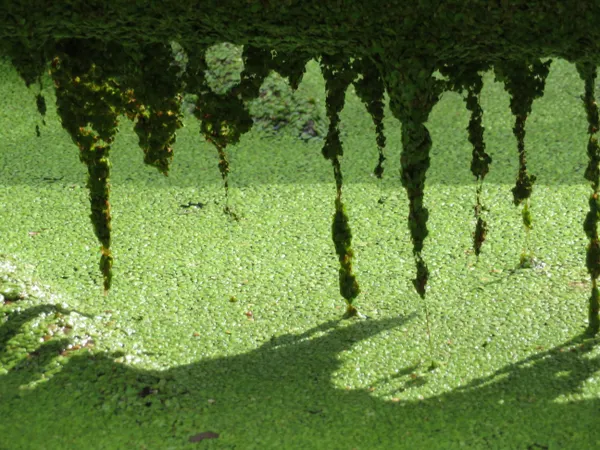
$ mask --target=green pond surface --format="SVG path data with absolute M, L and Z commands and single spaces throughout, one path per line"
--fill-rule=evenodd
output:
M 517 268 L 526 241 L 519 208 L 513 205 L 511 191 L 519 167 L 508 93 L 486 73 L 482 100 L 485 141 L 493 162 L 482 191 L 489 231 L 478 262 L 471 251 L 476 184 L 470 171 L 471 147 L 467 139 L 468 112 L 460 95 L 446 92 L 428 119 L 433 142 L 425 199 L 430 215 L 423 256 L 431 271 L 427 295 L 433 355 L 430 350 L 423 302 L 412 287 L 415 269 L 407 223 L 408 203 L 400 178 L 401 127 L 386 105 L 387 158 L 383 181 L 371 176 L 377 161 L 374 125 L 351 87 L 342 115 L 344 197 L 352 228 L 356 272 L 362 291 L 354 304 L 368 318 L 341 320 L 346 307 L 338 289 L 338 263 L 330 233 L 336 192 L 331 165 L 321 154 L 322 140 L 252 131 L 230 150 L 230 205 L 242 218 L 236 222 L 223 213 L 224 195 L 216 150 L 201 138 L 197 121 L 188 115 L 174 147 L 175 158 L 168 178 L 145 166 L 131 123 L 124 118 L 112 152 L 112 191 L 114 278 L 112 291 L 104 297 L 98 265 L 100 253 L 90 222 L 85 168 L 51 106 L 44 127 L 35 108 L 35 86 L 29 90 L 5 62 L 0 69 L 0 284 L 6 295 L 0 307 L 0 449 L 459 449 L 600 449 L 600 352 L 597 339 L 583 340 L 591 284 L 585 266 L 586 237 L 582 226 L 591 189 L 582 177 L 586 166 L 587 120 L 580 98 L 584 86 L 572 64 L 554 60 L 543 98 L 535 101 L 525 137 L 530 172 L 538 177 L 531 200 L 533 226 L 527 246 L 535 252 L 535 265 L 529 269 Z M 297 95 L 314 96 L 324 108 L 324 82 L 313 60 Z M 46 95 L 49 107 L 56 99 L 48 88 Z M 440 363 L 436 370 L 427 370 L 432 358 Z

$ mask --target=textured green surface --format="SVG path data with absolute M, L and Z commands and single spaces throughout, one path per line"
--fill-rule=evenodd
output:
M 0 449 L 175 449 L 196 448 L 291 449 L 572 448 L 599 447 L 600 355 L 595 339 L 583 344 L 573 342 L 585 329 L 590 282 L 585 266 L 586 237 L 582 230 L 590 188 L 583 176 L 587 162 L 586 115 L 579 98 L 584 86 L 573 66 L 557 59 L 552 66 L 543 97 L 534 103 L 527 131 L 528 166 L 538 177 L 530 203 L 536 221 L 529 240 L 537 259 L 533 269 L 515 270 L 523 242 L 521 213 L 514 207 L 510 190 L 519 167 L 508 94 L 486 73 L 481 98 L 487 148 L 494 160 L 483 187 L 489 231 L 477 266 L 471 249 L 476 183 L 469 169 L 472 148 L 467 140 L 468 112 L 458 94 L 445 93 L 430 115 L 428 124 L 433 142 L 424 204 L 430 209 L 428 245 L 422 249 L 430 270 L 428 298 L 435 355 L 429 354 L 422 303 L 409 282 L 414 272 L 411 240 L 405 221 L 409 205 L 399 179 L 401 128 L 386 106 L 386 176 L 379 181 L 371 173 L 378 156 L 372 120 L 353 93 L 341 113 L 345 204 L 352 222 L 354 267 L 363 291 L 354 303 L 370 319 L 339 321 L 345 305 L 339 299 L 336 256 L 330 234 L 335 187 L 329 162 L 321 156 L 322 142 L 282 135 L 270 140 L 253 130 L 231 147 L 230 200 L 243 219 L 235 223 L 222 214 L 223 195 L 215 148 L 199 139 L 199 124 L 188 117 L 178 135 L 169 178 L 144 165 L 134 132 L 125 120 L 112 148 L 112 191 L 114 275 L 112 292 L 104 298 L 94 250 L 98 245 L 87 217 L 86 168 L 79 162 L 77 150 L 60 126 L 54 108 L 49 108 L 41 140 L 36 137 L 35 89 L 27 91 L 13 69 L 1 71 L 0 122 L 0 250 L 5 284 L 23 284 L 28 297 L 0 307 Z M 323 102 L 324 82 L 313 60 L 302 82 L 316 87 L 310 94 Z M 189 438 L 207 430 L 221 434 L 217 439 L 188 444 Z M 431 355 L 441 364 L 437 371 L 426 371 Z
M 111 245 L 110 166 L 108 155 L 120 114 L 137 121 L 135 130 L 145 154 L 144 161 L 168 175 L 177 129 L 181 128 L 181 107 L 185 95 L 196 102 L 189 109 L 200 123 L 201 135 L 217 149 L 226 200 L 223 211 L 236 220 L 241 217 L 229 206 L 229 146 L 234 145 L 254 126 L 249 104 L 262 96 L 261 87 L 272 71 L 282 75 L 295 90 L 304 76 L 307 61 L 319 58 L 326 78 L 327 114 L 330 125 L 322 155 L 332 160 L 338 190 L 333 235 L 338 250 L 343 239 L 339 273 L 340 293 L 350 305 L 360 289 L 352 269 L 351 233 L 341 200 L 342 171 L 334 155 L 342 153 L 336 109 L 343 105 L 348 84 L 354 83 L 376 127 L 380 164 L 383 158 L 382 105 L 384 92 L 388 92 L 390 111 L 402 124 L 401 180 L 409 199 L 408 221 L 417 273 L 412 284 L 424 301 L 430 272 L 422 252 L 428 233 L 429 210 L 425 205 L 424 190 L 430 164 L 431 134 L 425 123 L 444 92 L 475 92 L 477 73 L 491 68 L 509 93 L 519 151 L 519 171 L 513 191 L 515 205 L 527 200 L 522 217 L 528 239 L 520 258 L 522 266 L 532 266 L 533 251 L 529 248 L 529 232 L 533 218 L 528 206 L 536 176 L 529 173 L 524 138 L 533 100 L 543 96 L 545 81 L 552 56 L 592 68 L 598 63 L 596 18 L 600 17 L 600 4 L 577 0 L 483 2 L 479 0 L 419 1 L 394 0 L 374 3 L 351 0 L 332 3 L 291 0 L 223 0 L 164 2 L 111 0 L 103 3 L 75 0 L 55 4 L 44 0 L 23 0 L 6 4 L 0 11 L 0 55 L 7 56 L 28 86 L 38 83 L 48 67 L 57 90 L 57 110 L 64 128 L 81 150 L 81 159 L 88 167 L 92 224 L 102 245 L 100 263 L 106 292 L 111 287 L 113 258 Z M 244 69 L 215 91 L 209 61 L 211 45 L 224 42 L 244 46 L 238 59 Z M 598 297 L 595 278 L 589 307 L 590 336 L 599 332 Z M 487 223 L 478 213 L 473 243 L 477 257 L 487 233 Z M 590 236 L 587 266 L 598 266 L 598 241 Z M 484 136 L 470 134 L 469 140 L 475 145 L 472 164 L 477 167 Z M 471 122 L 476 121 L 481 107 L 478 98 L 470 98 Z M 43 117 L 46 110 L 45 100 L 38 90 L 35 104 Z M 583 80 L 589 85 L 596 79 L 588 69 Z M 449 75 L 449 80 L 435 77 L 436 71 Z M 589 127 L 591 143 L 598 128 Z M 590 215 L 598 215 L 595 206 L 591 205 Z M 593 91 L 586 104 L 594 103 Z M 279 113 L 291 110 L 289 103 Z M 482 209 L 478 196 L 476 211 Z

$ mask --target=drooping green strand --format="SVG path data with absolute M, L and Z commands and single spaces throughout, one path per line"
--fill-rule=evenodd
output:
M 403 187 L 407 190 L 409 205 L 408 225 L 413 245 L 413 251 L 417 264 L 417 278 L 412 282 L 421 298 L 425 298 L 425 288 L 428 276 L 427 266 L 423 261 L 421 255 L 425 239 L 428 234 L 427 223 L 429 215 L 428 209 L 423 206 L 425 178 L 430 164 L 429 150 L 432 144 L 429 132 L 422 123 L 416 123 L 404 122 L 402 126 L 402 134 L 403 150 L 401 156 L 401 165 L 402 169 L 401 178 Z
M 104 293 L 107 293 L 111 286 L 113 257 L 110 250 L 111 238 L 111 219 L 109 198 L 110 186 L 109 180 L 110 172 L 109 149 L 116 133 L 121 102 L 121 94 L 114 83 L 101 77 L 100 72 L 95 70 L 94 64 L 89 64 L 86 72 L 79 66 L 72 66 L 68 53 L 62 53 L 53 60 L 51 73 L 56 87 L 57 109 L 63 125 L 80 149 L 80 159 L 88 168 L 87 186 L 89 190 L 91 212 L 90 216 L 96 236 L 101 244 L 100 268 L 103 276 Z M 88 52 L 91 59 L 94 56 L 92 52 Z
M 272 54 L 268 49 L 264 49 L 248 45 L 245 45 L 242 52 L 242 60 L 244 64 L 244 68 L 240 75 L 240 83 L 232 88 L 232 92 L 239 94 L 244 101 L 251 101 L 259 96 L 261 87 L 271 70 Z
M 181 78 L 177 76 L 179 69 L 175 62 L 171 46 L 160 43 L 155 43 L 142 47 L 140 54 L 139 69 L 135 77 L 136 88 L 133 93 L 134 101 L 130 106 L 129 117 L 137 119 L 134 129 L 139 139 L 139 145 L 144 153 L 144 162 L 156 168 L 166 176 L 173 158 L 172 144 L 176 141 L 176 132 L 183 126 L 181 109 L 182 97 L 179 93 L 183 90 Z
M 183 126 L 180 113 L 181 97 L 180 97 L 166 101 L 171 109 L 164 111 L 158 111 L 152 110 L 150 113 L 145 111 L 137 115 L 137 120 L 134 130 L 138 136 L 139 140 L 139 145 L 142 149 L 144 153 L 144 163 L 155 167 L 167 177 L 169 168 L 173 158 L 173 150 L 171 146 L 176 140 L 176 130 Z
M 384 114 L 384 105 L 383 101 L 385 89 L 383 81 L 376 67 L 368 58 L 364 57 L 355 60 L 353 64 L 353 69 L 362 75 L 362 79 L 353 82 L 357 94 L 364 104 L 371 117 L 376 128 L 376 140 L 378 148 L 379 158 L 374 173 L 378 179 L 381 179 L 383 174 L 383 163 L 386 159 L 383 152 L 384 151 L 386 139 L 384 133 L 384 126 L 383 122 Z
M 532 228 L 532 219 L 529 204 L 529 200 L 536 177 L 528 173 L 526 163 L 526 154 L 524 142 L 525 132 L 525 123 L 528 116 L 531 112 L 532 104 L 535 99 L 543 96 L 545 84 L 552 59 L 543 63 L 539 60 L 530 61 L 526 60 L 519 61 L 508 61 L 497 64 L 494 68 L 497 81 L 503 81 L 505 90 L 511 95 L 510 107 L 515 119 L 515 124 L 513 131 L 518 143 L 519 163 L 519 170 L 515 186 L 512 190 L 514 204 L 517 206 L 527 200 L 522 212 L 523 223 L 526 231 L 526 243 L 528 243 L 529 232 Z M 531 260 L 531 252 L 526 248 L 521 256 L 521 266 L 526 261 Z
M 341 56 L 331 56 L 323 55 L 321 61 L 321 67 L 326 83 L 326 109 L 329 120 L 329 131 L 322 152 L 325 158 L 331 160 L 336 184 L 335 212 L 333 217 L 332 230 L 332 236 L 340 264 L 339 275 L 339 281 L 340 293 L 347 303 L 346 318 L 359 314 L 352 303 L 360 292 L 360 288 L 352 269 L 353 251 L 351 247 L 352 234 L 349 224 L 349 220 L 342 201 L 343 176 L 341 171 L 340 158 L 344 154 L 339 134 L 339 115 L 344 106 L 346 90 L 357 74 L 350 68 L 349 62 Z
M 390 99 L 390 108 L 395 117 L 402 122 L 401 182 L 406 190 L 409 202 L 408 224 L 413 244 L 413 251 L 417 272 L 413 284 L 417 292 L 424 301 L 424 305 L 432 369 L 436 367 L 433 356 L 433 347 L 428 308 L 425 296 L 429 273 L 427 266 L 422 257 L 423 243 L 428 234 L 427 225 L 428 211 L 423 204 L 426 174 L 430 164 L 429 154 L 432 144 L 429 132 L 425 125 L 432 109 L 439 99 L 445 83 L 433 77 L 434 66 L 431 61 L 424 58 L 417 58 L 406 61 L 406 65 L 400 72 L 395 65 L 382 66 L 384 78 Z
M 470 120 L 467 128 L 469 141 L 473 146 L 471 166 L 471 171 L 476 178 L 477 185 L 476 192 L 476 203 L 474 207 L 474 213 L 476 220 L 475 232 L 473 234 L 473 246 L 477 259 L 488 231 L 487 223 L 482 216 L 482 212 L 488 210 L 481 204 L 481 196 L 483 188 L 483 181 L 489 170 L 489 166 L 492 162 L 492 158 L 485 151 L 485 144 L 483 138 L 485 128 L 482 125 L 482 119 L 483 111 L 480 104 L 480 98 L 483 82 L 480 72 L 487 71 L 490 65 L 481 62 L 469 64 L 446 64 L 439 71 L 448 78 L 447 89 L 462 92 L 466 90 L 467 94 L 465 101 L 467 109 L 471 112 Z
M 110 250 L 111 240 L 111 219 L 109 198 L 110 190 L 109 176 L 110 172 L 109 153 L 110 147 L 93 145 L 92 147 L 82 149 L 81 153 L 81 157 L 88 169 L 88 179 L 87 184 L 90 194 L 91 218 L 96 236 L 102 245 L 101 252 L 100 268 L 104 279 L 104 290 L 107 291 L 110 289 L 112 277 L 112 268 L 113 258 Z
M 315 56 L 312 54 L 297 50 L 290 52 L 285 52 L 277 51 L 272 60 L 271 68 L 279 73 L 283 77 L 287 77 L 290 85 L 293 91 L 297 90 L 305 72 L 307 63 Z
M 208 87 L 204 73 L 207 68 L 205 57 L 205 48 L 191 54 L 186 84 L 192 88 L 189 92 L 198 95 L 194 112 L 195 117 L 201 121 L 201 132 L 207 142 L 211 142 L 217 149 L 219 156 L 219 169 L 224 182 L 226 201 L 225 212 L 236 218 L 229 207 L 228 200 L 228 174 L 230 170 L 226 150 L 228 145 L 238 143 L 241 135 L 249 131 L 254 123 L 244 102 L 258 97 L 261 83 L 268 74 L 268 58 L 272 57 L 269 52 L 264 52 L 252 47 L 244 49 L 243 57 L 246 65 L 241 77 L 241 82 L 229 91 L 221 95 L 214 92 Z
M 41 76 L 38 80 L 39 93 L 36 96 L 36 105 L 38 112 L 42 118 L 42 125 L 46 126 L 45 117 L 47 110 L 46 102 L 44 96 L 42 95 L 43 87 L 42 79 Z M 36 125 L 36 132 L 37 138 L 41 136 L 38 125 Z
M 587 151 L 589 162 L 583 177 L 591 182 L 593 191 L 589 199 L 589 211 L 583 224 L 584 230 L 589 240 L 586 257 L 586 265 L 592 281 L 592 287 L 588 309 L 588 323 L 587 334 L 596 335 L 600 330 L 600 306 L 597 280 L 600 275 L 600 242 L 598 234 L 598 224 L 600 217 L 599 191 L 600 185 L 600 149 L 596 135 L 600 128 L 599 112 L 595 99 L 595 81 L 597 77 L 597 69 L 595 64 L 589 63 L 577 63 L 576 67 L 580 76 L 585 81 L 585 93 L 583 101 L 588 121 L 588 131 L 589 137 Z
M 345 211 L 345 208 L 340 197 L 336 196 L 335 205 L 336 210 L 333 217 L 332 226 L 332 236 L 340 264 L 339 275 L 339 286 L 341 296 L 347 301 L 348 307 L 347 314 L 352 315 L 356 314 L 356 310 L 352 305 L 353 300 L 360 294 L 360 288 L 352 268 L 353 251 L 351 247 L 352 235 L 349 225 L 349 219 Z
M 488 229 L 486 221 L 482 217 L 482 211 L 485 210 L 481 202 L 481 196 L 484 178 L 489 171 L 489 166 L 493 160 L 485 151 L 485 144 L 483 138 L 484 128 L 482 125 L 482 117 L 483 111 L 480 105 L 480 95 L 483 84 L 480 76 L 478 76 L 477 81 L 474 85 L 469 87 L 466 102 L 467 109 L 472 113 L 468 127 L 468 138 L 473 147 L 471 167 L 472 172 L 479 184 L 476 191 L 476 206 L 474 207 L 476 222 L 476 227 L 473 235 L 474 249 L 476 256 L 480 254 L 482 245 L 485 240 Z
M 512 189 L 513 197 L 513 203 L 517 206 L 530 197 L 532 192 L 534 182 L 536 181 L 536 176 L 528 173 L 526 165 L 527 164 L 525 147 L 524 143 L 526 115 L 516 115 L 515 127 L 513 127 L 513 132 L 517 139 L 518 144 L 519 164 L 519 169 L 515 187 Z M 527 226 L 524 220 L 525 229 L 531 229 L 531 226 Z

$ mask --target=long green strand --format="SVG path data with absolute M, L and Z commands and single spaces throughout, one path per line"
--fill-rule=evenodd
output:
M 360 59 L 356 59 L 353 64 L 353 69 L 362 74 L 363 78 L 353 83 L 358 96 L 362 101 L 371 117 L 376 129 L 376 139 L 378 150 L 378 163 L 374 170 L 373 174 L 377 177 L 377 182 L 380 192 L 379 204 L 384 203 L 382 183 L 382 178 L 384 170 L 383 164 L 386 159 L 384 153 L 386 139 L 384 133 L 384 104 L 383 100 L 385 89 L 383 81 L 375 65 L 365 57 Z
M 530 61 L 524 60 L 522 61 L 507 61 L 494 66 L 497 81 L 503 81 L 505 90 L 511 95 L 510 106 L 512 113 L 515 117 L 515 124 L 513 131 L 518 143 L 519 163 L 519 170 L 515 186 L 512 190 L 515 207 L 525 202 L 522 212 L 522 220 L 526 232 L 524 248 L 520 258 L 520 267 L 530 267 L 533 261 L 533 253 L 529 250 L 530 233 L 532 226 L 532 219 L 529 199 L 537 177 L 528 173 L 526 163 L 526 154 L 524 141 L 526 120 L 532 109 L 532 104 L 535 99 L 543 96 L 545 81 L 549 73 L 549 69 L 552 59 L 543 63 L 539 60 Z
M 67 55 L 63 55 L 62 59 L 57 57 L 53 62 L 52 73 L 56 88 L 57 102 L 57 109 L 62 121 L 63 126 L 80 149 L 80 159 L 88 168 L 87 186 L 89 190 L 91 218 L 95 234 L 101 244 L 101 256 L 99 265 L 103 276 L 104 295 L 106 295 L 111 287 L 113 258 L 110 248 L 111 242 L 110 184 L 109 180 L 110 173 L 109 150 L 117 130 L 118 113 L 110 104 L 119 104 L 120 93 L 114 84 L 95 76 L 95 67 L 92 63 L 87 72 L 83 72 L 80 76 L 74 74 Z
M 597 140 L 596 135 L 600 128 L 599 112 L 595 99 L 595 81 L 597 77 L 597 67 L 590 63 L 578 63 L 576 66 L 580 76 L 585 82 L 585 95 L 582 99 L 587 113 L 589 137 L 587 151 L 589 161 L 584 176 L 591 184 L 593 191 L 589 199 L 589 211 L 584 222 L 584 229 L 589 239 L 589 243 L 587 248 L 586 265 L 592 281 L 591 295 L 589 301 L 587 335 L 596 335 L 600 329 L 600 319 L 599 314 L 600 306 L 597 280 L 600 275 L 600 242 L 598 234 L 598 224 L 600 217 L 599 189 L 600 185 L 600 147 Z
M 346 317 L 358 316 L 358 311 L 352 303 L 361 291 L 352 267 L 353 251 L 351 247 L 352 235 L 348 218 L 342 200 L 342 190 L 343 180 L 340 163 L 340 158 L 343 154 L 343 150 L 339 135 L 339 114 L 344 107 L 346 89 L 356 75 L 351 69 L 347 61 L 343 61 L 341 57 L 333 57 L 322 55 L 321 66 L 326 83 L 327 94 L 326 99 L 327 114 L 330 122 L 328 134 L 322 152 L 325 158 L 331 160 L 336 184 L 335 211 L 332 224 L 332 236 L 340 264 L 339 275 L 339 281 L 340 293 L 347 303 Z

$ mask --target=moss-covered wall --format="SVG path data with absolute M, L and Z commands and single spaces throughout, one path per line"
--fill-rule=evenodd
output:
M 141 42 L 166 42 L 174 38 L 183 44 L 211 44 L 223 41 L 269 47 L 283 51 L 302 50 L 314 55 L 325 53 L 367 54 L 373 52 L 383 55 L 431 57 L 444 62 L 484 60 L 492 62 L 515 56 L 530 57 L 559 56 L 569 61 L 590 60 L 595 61 L 599 52 L 600 32 L 596 25 L 600 16 L 600 4 L 593 0 L 392 0 L 385 1 L 341 0 L 169 0 L 158 2 L 151 0 L 68 0 L 57 2 L 46 0 L 3 0 L 0 10 L 0 37 L 28 38 L 32 34 L 37 46 L 52 38 L 82 37 L 116 41 L 132 50 Z
M 361 0 L 171 0 L 167 1 L 95 0 L 52 1 L 48 0 L 3 0 L 0 6 L 0 56 L 9 56 L 28 86 L 35 83 L 46 69 L 52 74 L 57 92 L 57 108 L 64 127 L 81 150 L 81 160 L 87 165 L 93 228 L 102 245 L 101 267 L 106 291 L 110 288 L 112 259 L 110 248 L 110 148 L 121 116 L 133 120 L 145 161 L 167 175 L 177 130 L 181 127 L 182 93 L 190 93 L 197 99 L 193 109 L 205 139 L 216 147 L 226 194 L 229 168 L 227 148 L 253 127 L 247 104 L 258 96 L 261 85 L 271 71 L 278 71 L 296 89 L 301 80 L 307 60 L 319 59 L 326 82 L 329 128 L 322 155 L 331 162 L 337 191 L 331 232 L 340 263 L 340 292 L 347 302 L 349 315 L 357 313 L 352 303 L 361 290 L 352 269 L 351 220 L 346 214 L 342 200 L 343 176 L 339 162 L 343 155 L 338 126 L 346 89 L 352 82 L 376 125 L 379 162 L 374 174 L 382 176 L 385 144 L 382 103 L 384 90 L 389 94 L 391 111 L 402 125 L 401 182 L 410 200 L 408 221 L 416 266 L 414 286 L 424 300 L 429 272 L 421 253 L 428 233 L 428 212 L 423 199 L 432 142 L 425 122 L 444 91 L 466 92 L 466 106 L 471 113 L 468 138 L 473 145 L 472 171 L 479 183 L 477 193 L 493 161 L 486 153 L 479 101 L 481 89 L 480 72 L 491 68 L 510 94 L 519 167 L 513 192 L 515 206 L 524 203 L 522 213 L 526 234 L 533 224 L 528 201 L 534 189 L 535 175 L 528 173 L 524 141 L 526 120 L 534 100 L 542 96 L 551 61 L 541 58 L 558 57 L 577 64 L 585 87 L 584 105 L 588 114 L 590 167 L 587 172 L 593 191 L 585 230 L 590 240 L 586 265 L 594 283 L 590 300 L 589 331 L 596 333 L 599 327 L 597 278 L 600 274 L 597 226 L 598 158 L 595 134 L 598 130 L 593 84 L 600 53 L 600 3 L 593 0 L 403 0 L 374 2 Z M 243 46 L 243 70 L 239 82 L 223 92 L 215 92 L 207 81 L 206 49 L 221 41 Z M 474 235 L 475 252 L 479 256 L 487 230 L 478 194 L 475 210 L 477 225 Z M 187 60 L 185 71 L 173 52 L 174 41 Z M 37 95 L 38 109 L 43 116 L 46 109 L 44 98 Z M 520 264 L 527 265 L 528 255 L 524 250 Z M 235 219 L 237 215 L 226 205 L 225 212 Z M 438 70 L 446 79 L 432 76 Z

